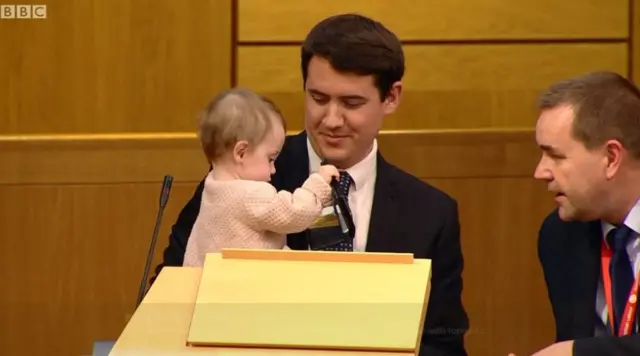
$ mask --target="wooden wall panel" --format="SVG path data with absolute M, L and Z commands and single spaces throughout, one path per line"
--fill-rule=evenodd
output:
M 151 137 L 129 134 L 117 138 L 113 135 L 99 136 L 33 137 L 20 140 L 0 137 L 0 160 L 21 163 L 0 171 L 0 215 L 3 219 L 0 247 L 0 270 L 3 274 L 5 292 L 0 295 L 0 322 L 5 333 L 0 334 L 0 348 L 7 354 L 88 355 L 93 340 L 117 338 L 134 306 L 155 216 L 162 174 L 173 174 L 176 181 L 163 223 L 153 266 L 160 261 L 170 227 L 208 167 L 197 158 L 201 155 L 195 138 L 192 134 Z M 387 160 L 447 191 L 459 201 L 462 226 L 462 243 L 466 262 L 463 298 L 471 319 L 471 331 L 467 339 L 470 355 L 505 354 L 511 351 L 526 355 L 552 341 L 553 324 L 537 259 L 535 246 L 538 224 L 553 205 L 552 197 L 545 193 L 546 185 L 533 181 L 532 174 L 539 155 L 532 130 L 494 131 L 468 131 L 416 132 L 412 131 L 384 133 L 379 137 L 380 147 Z
M 87 184 L 99 184 L 160 183 L 165 174 L 172 174 L 177 182 L 198 182 L 209 168 L 203 157 L 195 134 L 146 135 L 132 134 L 115 135 L 36 136 L 20 139 L 0 136 L 0 161 L 7 162 L 10 169 L 0 171 L 0 185 Z M 497 130 L 401 131 L 382 132 L 378 138 L 380 146 L 389 160 L 416 176 L 434 178 L 488 178 L 529 176 L 533 174 L 531 162 L 521 157 L 535 157 L 538 153 L 533 133 L 530 129 L 518 130 Z
M 195 115 L 214 93 L 236 82 L 273 97 L 283 108 L 293 131 L 302 127 L 302 85 L 299 70 L 298 44 L 318 19 L 338 12 L 360 11 L 385 23 L 407 43 L 406 96 L 399 112 L 385 123 L 385 129 L 406 130 L 381 134 L 380 147 L 388 160 L 450 193 L 459 201 L 465 262 L 463 299 L 472 322 L 466 343 L 470 356 L 532 353 L 553 341 L 553 322 L 536 254 L 536 235 L 540 221 L 553 207 L 552 197 L 531 177 L 539 154 L 531 130 L 494 130 L 533 126 L 536 114 L 533 104 L 538 91 L 558 79 L 602 68 L 640 77 L 640 0 L 585 0 L 578 7 L 550 0 L 518 2 L 517 6 L 498 0 L 397 2 L 331 1 L 314 8 L 280 0 L 210 0 L 194 2 L 154 1 L 43 0 L 48 6 L 48 19 L 43 21 L 0 21 L 0 163 L 0 210 L 1 224 L 0 264 L 5 290 L 0 296 L 0 349 L 7 354 L 88 355 L 93 339 L 116 339 L 133 309 L 155 216 L 162 177 L 172 173 L 176 181 L 161 230 L 154 266 L 159 262 L 171 225 L 207 168 L 194 135 Z M 232 1 L 237 1 L 237 19 L 232 19 Z
M 157 132 L 192 131 L 196 128 L 196 115 L 214 93 L 231 85 L 231 0 L 212 0 L 189 2 L 167 0 L 53 1 L 40 1 L 48 6 L 47 20 L 0 20 L 0 41 L 2 48 L 0 63 L 0 134 L 53 133 Z
M 391 2 L 360 0 L 345 1 L 331 0 L 312 6 L 305 2 L 290 2 L 286 0 L 238 0 L 239 18 L 238 40 L 252 42 L 267 41 L 301 41 L 314 24 L 326 17 L 343 12 L 357 12 L 373 17 L 388 26 L 403 40 L 466 40 L 489 39 L 549 39 L 626 38 L 628 34 L 628 0 L 616 0 L 605 2 L 598 0 L 583 0 L 578 7 L 569 2 L 549 0 L 531 0 L 512 2 L 500 0 L 427 0 L 418 2 L 410 0 L 398 0 Z
M 506 355 L 512 352 L 518 355 L 529 355 L 554 342 L 555 326 L 537 255 L 537 234 L 541 221 L 554 208 L 553 197 L 546 192 L 546 186 L 527 176 L 506 178 L 427 179 L 431 183 L 441 188 L 458 200 L 460 212 L 462 245 L 465 262 L 463 277 L 463 302 L 470 318 L 470 330 L 465 340 L 469 356 Z M 531 165 L 533 158 L 524 152 L 519 157 Z
M 0 347 L 3 355 L 39 355 L 62 356 L 91 354 L 93 339 L 116 339 L 126 323 L 126 317 L 135 309 L 136 297 L 153 229 L 161 183 L 105 184 L 0 185 L 0 217 L 2 221 L 0 245 L 0 270 L 2 274 L 3 290 L 0 296 Z M 180 182 L 175 184 L 159 239 L 157 257 L 159 262 L 161 249 L 166 243 L 170 226 L 184 204 L 193 193 L 194 183 Z
M 407 68 L 403 101 L 397 113 L 391 116 L 385 122 L 382 128 L 390 130 L 533 127 L 536 117 L 535 100 L 540 91 L 556 80 L 594 70 L 608 69 L 626 74 L 628 63 L 627 45 L 623 43 L 601 44 L 574 43 L 570 44 L 502 44 L 472 45 L 411 45 L 405 46 Z M 246 86 L 269 96 L 282 108 L 290 130 L 303 128 L 303 86 L 299 65 L 299 48 L 292 46 L 261 46 L 239 46 L 237 55 L 238 85 Z
M 177 134 L 66 135 L 17 137 L 0 137 L 0 162 L 11 168 L 0 172 L 0 184 L 75 184 L 156 183 L 162 181 L 165 174 L 177 174 L 173 179 L 193 181 L 200 179 L 203 173 L 207 171 L 209 165 L 194 134 Z
M 631 29 L 630 38 L 630 54 L 631 64 L 632 80 L 638 85 L 640 85 L 640 0 L 631 0 L 630 7 Z

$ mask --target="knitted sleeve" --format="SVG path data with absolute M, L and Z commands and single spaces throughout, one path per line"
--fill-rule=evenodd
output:
M 285 190 L 277 192 L 274 187 L 267 183 L 254 185 L 245 193 L 244 200 L 245 212 L 248 224 L 256 229 L 270 231 L 282 234 L 286 234 L 300 232 L 308 228 L 320 216 L 322 209 L 331 202 L 331 187 L 315 172 L 307 179 L 303 185 L 292 193 Z

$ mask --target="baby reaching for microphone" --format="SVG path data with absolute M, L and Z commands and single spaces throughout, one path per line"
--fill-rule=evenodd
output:
M 339 178 L 339 171 L 333 165 L 323 165 L 317 172 L 310 175 L 303 185 L 292 193 L 285 191 L 278 191 L 268 182 L 275 171 L 274 162 L 283 146 L 285 138 L 285 122 L 280 112 L 271 101 L 244 88 L 234 88 L 221 93 L 210 102 L 201 117 L 199 135 L 203 150 L 213 168 L 205 179 L 199 213 L 188 240 L 183 266 L 202 266 L 207 252 L 217 252 L 223 248 L 283 249 L 286 245 L 286 234 L 304 231 L 320 216 L 323 208 L 329 206 L 332 200 L 330 183 L 332 178 Z

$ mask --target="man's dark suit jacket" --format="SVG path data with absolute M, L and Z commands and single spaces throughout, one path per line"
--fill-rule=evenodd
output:
M 640 355 L 640 335 L 637 334 L 623 337 L 605 336 L 595 336 L 596 327 L 604 327 L 596 312 L 596 303 L 597 291 L 601 273 L 601 255 L 602 231 L 600 221 L 582 222 L 565 222 L 560 219 L 557 209 L 544 220 L 539 232 L 538 251 L 556 324 L 556 341 L 574 340 L 574 356 L 591 356 L 614 355 L 619 356 Z
M 366 252 L 413 253 L 415 257 L 432 259 L 432 273 L 431 290 L 422 340 L 421 355 L 466 355 L 462 339 L 468 327 L 468 318 L 461 302 L 463 259 L 461 251 L 457 202 L 442 192 L 384 161 L 378 152 L 377 172 Z M 276 161 L 276 171 L 271 183 L 279 190 L 294 191 L 309 177 L 309 162 L 305 132 L 287 137 L 282 151 Z M 172 230 L 169 245 L 164 251 L 164 261 L 156 269 L 156 277 L 163 266 L 181 266 L 190 232 L 198 214 L 203 186 L 201 181 L 194 195 L 181 212 Z M 287 237 L 287 245 L 293 250 L 308 250 L 308 245 L 304 234 L 292 234 Z

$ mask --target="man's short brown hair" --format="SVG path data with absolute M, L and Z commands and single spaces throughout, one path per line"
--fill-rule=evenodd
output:
M 301 66 L 304 86 L 306 84 L 309 63 L 314 56 L 327 60 L 336 71 L 365 76 L 372 75 L 382 101 L 387 97 L 394 83 L 402 79 L 405 71 L 404 55 L 401 43 L 396 35 L 379 22 L 365 16 L 354 14 L 341 14 L 326 18 L 314 26 L 308 34 L 302 45 L 301 52 Z
M 272 101 L 265 97 L 257 94 L 248 89 L 239 87 L 226 90 L 215 96 L 208 104 L 200 116 L 199 136 L 204 153 L 210 161 L 215 160 L 234 147 L 238 141 L 247 140 L 251 146 L 259 145 L 268 133 L 272 130 L 275 122 L 279 123 L 286 130 L 285 122 L 280 111 Z
M 552 109 L 559 106 L 568 105 L 573 109 L 574 117 L 572 132 L 573 137 L 584 144 L 587 149 L 599 148 L 609 140 L 618 140 L 631 154 L 635 158 L 640 159 L 640 91 L 631 81 L 616 73 L 605 71 L 598 71 L 575 77 L 555 83 L 541 96 L 538 105 L 541 110 Z

